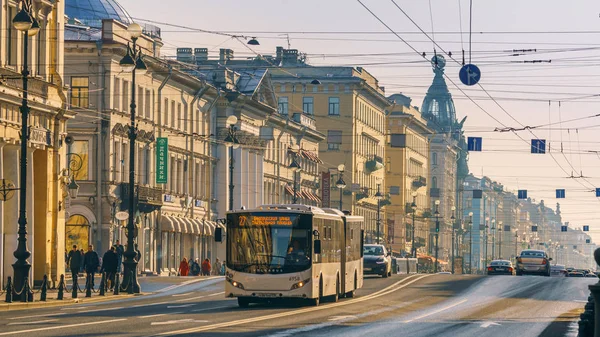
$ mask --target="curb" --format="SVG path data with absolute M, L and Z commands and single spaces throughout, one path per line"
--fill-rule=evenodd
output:
M 0 303 L 0 312 L 18 310 L 41 308 L 61 306 L 66 306 L 75 304 L 86 303 L 99 303 L 103 302 L 116 301 L 122 299 L 126 299 L 149 294 L 150 293 L 143 293 L 139 294 L 132 294 L 114 295 L 105 297 L 95 296 L 97 297 L 85 298 L 85 297 L 73 299 L 65 299 L 61 301 L 54 299 L 44 302 L 39 301 L 33 302 L 24 303 L 20 302 L 6 303 L 4 302 Z

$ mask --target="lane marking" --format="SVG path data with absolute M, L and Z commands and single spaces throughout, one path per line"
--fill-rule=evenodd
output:
M 174 297 L 178 297 L 190 295 L 194 293 L 195 292 L 187 292 L 189 293 L 177 294 L 171 295 Z
M 226 308 L 236 308 L 233 306 L 218 306 L 220 307 L 215 307 L 199 309 L 192 310 L 191 312 L 201 312 L 210 310 Z
M 220 278 L 224 278 L 224 276 L 212 276 L 214 277 L 210 277 L 202 279 L 191 279 L 193 280 L 183 282 L 179 284 L 172 285 L 162 289 L 161 289 L 156 292 L 160 293 L 168 291 L 189 285 L 195 283 L 211 280 Z
M 109 307 L 111 308 L 100 309 L 90 310 L 78 312 L 75 314 L 81 314 L 97 312 L 106 311 L 110 311 L 123 309 L 123 307 Z
M 215 293 L 211 294 L 198 296 L 195 297 L 180 299 L 173 302 L 177 302 L 175 303 L 191 301 L 203 298 L 215 296 L 224 294 L 224 292 L 218 292 L 220 293 Z
M 78 310 L 90 308 L 95 307 L 93 306 L 84 306 L 80 307 L 74 306 L 76 307 L 69 307 L 60 309 L 63 310 Z
M 404 323 L 410 323 L 414 321 L 419 320 L 426 317 L 431 316 L 436 314 L 447 310 L 457 306 L 464 303 L 468 301 L 466 298 L 465 300 L 463 300 L 443 308 L 436 310 L 432 312 L 427 313 L 412 319 L 404 321 Z
M 138 305 L 130 306 L 130 308 L 136 308 L 150 306 L 166 304 L 172 303 L 168 301 L 164 301 L 166 302 L 158 302 L 154 303 L 142 304 Z
M 415 278 L 416 275 L 411 276 L 397 282 L 375 293 L 362 297 L 343 302 L 333 303 L 326 305 L 297 310 L 275 314 L 264 316 L 254 317 L 235 321 L 231 321 L 193 328 L 160 333 L 156 336 L 187 334 L 217 329 L 224 327 L 228 327 L 268 320 L 306 313 L 312 312 L 358 303 L 376 298 L 409 286 L 411 284 L 429 276 L 429 273 Z M 405 284 L 398 285 L 403 282 Z
M 7 319 L 12 320 L 24 319 L 33 318 L 38 318 L 42 316 L 46 317 L 50 317 L 66 315 L 69 314 L 66 312 L 61 312 L 63 313 L 59 313 L 40 315 L 41 314 L 35 315 L 25 316 L 9 318 Z
M 501 324 L 495 322 L 489 321 L 485 321 L 487 322 L 483 322 L 480 327 L 485 328 L 487 328 L 491 326 L 500 326 Z
M 103 324 L 117 322 L 124 321 L 128 320 L 125 317 L 120 319 L 114 319 L 102 321 L 95 321 L 83 323 L 72 324 L 47 327 L 32 329 L 16 331 L 4 332 L 0 333 L 0 336 L 12 335 L 19 334 L 35 332 L 50 330 L 62 329 L 74 327 Z
M 220 293 L 216 293 L 208 295 L 206 296 L 209 297 L 225 294 L 224 293 L 226 292 L 218 292 Z
M 38 324 L 50 322 L 59 320 L 57 319 L 48 319 L 50 320 L 45 320 L 33 322 L 17 322 L 9 323 L 6 325 L 27 325 Z
M 169 313 L 164 313 L 141 316 L 138 316 L 139 319 L 148 318 L 158 317 L 168 315 L 175 315 L 183 313 L 184 312 L 173 312 Z
M 328 321 L 348 320 L 355 319 L 357 318 L 357 316 L 349 315 L 343 315 L 341 316 L 333 316 L 328 319 Z
M 184 308 L 193 306 L 196 304 L 188 304 L 184 305 L 179 305 L 167 306 L 167 309 L 178 308 Z
M 205 320 L 185 319 L 181 319 L 179 320 L 175 320 L 159 322 L 152 322 L 151 325 L 166 325 L 182 323 L 205 323 L 209 322 Z

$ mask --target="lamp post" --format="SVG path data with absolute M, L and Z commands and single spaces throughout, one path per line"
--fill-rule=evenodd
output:
M 495 220 L 493 217 L 491 221 L 491 226 L 490 230 L 492 235 L 492 253 L 491 260 L 494 260 L 495 256 L 495 240 L 497 232 L 496 229 Z
M 502 238 L 504 230 L 503 223 L 503 221 L 499 221 L 498 224 L 498 229 L 500 233 L 499 238 L 499 247 L 498 245 L 499 251 L 498 258 L 501 259 L 502 259 Z
M 297 202 L 298 189 L 297 186 L 297 174 L 301 171 L 301 167 L 297 160 L 297 150 L 300 150 L 299 149 L 298 145 L 294 145 L 293 148 L 295 154 L 292 162 L 289 167 L 293 172 L 293 195 L 292 204 L 296 204 Z
M 487 217 L 485 218 L 484 227 L 484 259 L 485 267 L 487 267 L 488 247 L 488 230 L 489 226 L 488 225 L 489 217 Z
M 142 34 L 142 28 L 138 23 L 133 23 L 128 26 L 127 30 L 131 37 L 132 41 L 132 49 L 128 45 L 126 55 L 120 60 L 120 65 L 124 71 L 132 73 L 130 116 L 129 137 L 129 197 L 128 204 L 129 216 L 126 230 L 127 234 L 127 248 L 123 255 L 125 258 L 123 262 L 125 271 L 123 278 L 123 284 L 125 284 L 129 293 L 140 293 L 140 287 L 137 278 L 137 262 L 135 258 L 134 241 L 136 235 L 135 224 L 136 205 L 135 168 L 136 156 L 135 156 L 137 132 L 136 119 L 136 73 L 142 75 L 146 73 L 147 68 L 142 58 L 141 50 L 137 52 L 137 40 Z
M 473 212 L 469 212 L 469 216 L 470 238 L 469 257 L 469 273 L 472 274 L 472 257 L 473 239 L 473 224 L 472 220 L 473 216 Z
M 451 259 L 452 263 L 451 268 L 451 273 L 454 274 L 455 270 L 454 262 L 455 260 L 455 218 L 456 220 L 455 213 L 456 207 L 452 205 L 451 211 L 452 209 L 451 223 L 452 221 L 452 246 L 451 244 L 452 250 L 451 255 L 452 255 Z
M 338 165 L 339 178 L 336 183 L 336 187 L 339 189 L 339 210 L 343 212 L 343 190 L 346 186 L 346 184 L 343 179 L 343 174 L 345 169 L 345 165 L 343 164 Z
M 518 228 L 515 232 L 515 260 L 518 254 L 518 237 L 519 239 L 518 232 Z
M 229 211 L 233 210 L 234 197 L 233 196 L 234 188 L 233 177 L 234 171 L 235 161 L 233 157 L 233 151 L 239 147 L 239 142 L 235 134 L 236 130 L 235 124 L 236 125 L 239 119 L 234 115 L 232 115 L 227 118 L 226 122 L 228 129 L 228 135 L 224 140 L 229 148 Z
M 439 229 L 439 217 L 440 213 L 439 212 L 439 207 L 440 201 L 439 199 L 435 201 L 435 203 L 436 209 L 434 214 L 436 219 L 435 238 L 435 258 L 434 269 L 434 273 L 437 273 L 438 269 L 438 249 Z
M 380 203 L 383 198 L 383 195 L 380 190 L 380 185 L 382 184 L 377 184 L 377 191 L 375 195 L 375 197 L 377 201 L 377 215 L 376 222 L 377 234 L 376 243 L 379 244 L 380 242 L 380 228 L 381 222 L 380 211 L 381 207 Z
M 416 258 L 417 256 L 416 248 L 415 243 L 415 216 L 417 208 L 416 201 L 417 194 L 418 193 L 414 192 L 412 193 L 413 201 L 411 205 L 412 213 L 412 237 L 411 254 L 413 258 Z
M 24 45 L 22 76 L 22 84 L 23 88 L 22 99 L 22 104 L 20 108 L 21 116 L 21 133 L 19 197 L 18 240 L 17 247 L 13 254 L 17 260 L 13 265 L 14 278 L 13 282 L 15 290 L 22 289 L 29 274 L 31 267 L 28 259 L 31 255 L 27 248 L 27 150 L 29 135 L 29 131 L 28 118 L 30 109 L 28 105 L 28 78 L 29 74 L 28 63 L 28 47 L 29 37 L 34 36 L 39 32 L 39 24 L 32 14 L 32 9 L 31 0 L 23 0 L 21 11 L 14 17 L 12 21 L 14 28 L 24 33 L 23 45 Z M 27 300 L 26 296 L 30 295 L 23 293 L 22 299 Z

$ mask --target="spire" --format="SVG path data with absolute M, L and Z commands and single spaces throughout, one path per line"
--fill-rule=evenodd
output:
M 423 102 L 421 110 L 424 118 L 432 122 L 432 126 L 439 131 L 452 132 L 457 122 L 454 103 L 444 78 L 444 74 L 446 62 L 442 55 L 436 55 L 431 59 L 432 68 L 434 75 L 433 83 L 429 88 Z

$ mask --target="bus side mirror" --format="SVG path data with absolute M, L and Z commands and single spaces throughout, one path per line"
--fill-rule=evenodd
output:
M 314 241 L 314 253 L 317 254 L 321 254 L 321 240 L 318 239 Z
M 218 227 L 217 227 L 214 234 L 215 242 L 222 242 L 222 228 Z

